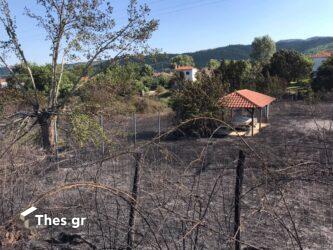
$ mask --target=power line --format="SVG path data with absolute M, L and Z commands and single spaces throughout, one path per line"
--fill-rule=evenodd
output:
M 214 5 L 219 4 L 226 1 L 224 0 L 212 0 L 214 1 L 209 1 L 205 2 L 201 1 L 193 3 L 189 5 L 184 5 L 183 8 L 177 8 L 169 10 L 167 9 L 160 12 L 155 13 L 155 14 L 161 15 L 177 13 L 193 9 L 200 7 L 204 7 Z

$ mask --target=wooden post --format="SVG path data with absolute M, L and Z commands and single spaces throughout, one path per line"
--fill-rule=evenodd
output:
M 160 110 L 158 113 L 158 133 L 159 141 L 160 143 L 161 129 L 161 119 Z
M 132 192 L 131 194 L 133 199 L 130 204 L 130 209 L 128 226 L 127 241 L 127 250 L 131 250 L 133 249 L 134 237 L 135 221 L 137 204 L 138 193 L 140 177 L 141 163 L 141 154 L 139 153 L 135 153 L 134 156 L 135 160 L 134 169 L 134 173 L 132 185 Z
M 262 108 L 260 108 L 260 120 L 259 127 L 259 131 L 261 131 L 262 123 Z
M 59 159 L 58 146 L 58 132 L 57 123 L 57 119 L 56 117 L 54 124 L 54 129 L 55 141 L 55 145 L 56 161 L 60 160 Z
M 240 224 L 241 210 L 240 199 L 242 192 L 242 187 L 244 172 L 245 155 L 243 151 L 241 149 L 239 152 L 239 157 L 236 172 L 236 177 L 235 194 L 235 198 L 234 205 L 235 209 L 234 218 L 234 235 L 235 243 L 234 241 L 235 250 L 241 250 L 240 237 Z
M 252 125 L 252 136 L 254 136 L 254 109 L 251 110 Z

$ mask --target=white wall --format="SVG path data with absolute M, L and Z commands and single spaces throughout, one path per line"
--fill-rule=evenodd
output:
M 5 88 L 9 85 L 8 84 L 7 82 L 0 82 L 0 88 Z
M 327 58 L 313 58 L 314 63 L 313 68 L 313 72 L 316 72 L 318 69 Z
M 196 78 L 196 74 L 198 71 L 199 70 L 195 68 L 191 70 L 181 71 L 183 72 L 185 76 L 185 80 L 192 81 L 193 81 L 193 82 L 197 80 Z M 187 75 L 187 72 L 189 72 L 189 75 Z

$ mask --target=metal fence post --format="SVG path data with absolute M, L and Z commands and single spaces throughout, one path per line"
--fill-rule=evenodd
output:
M 134 141 L 134 147 L 136 146 L 137 136 L 137 120 L 136 113 L 133 113 L 133 119 L 134 133 L 134 139 L 133 137 Z
M 103 134 L 104 132 L 104 121 L 103 116 L 101 113 L 99 118 L 100 122 L 100 124 Z M 102 153 L 104 156 L 105 150 L 105 145 L 104 140 L 103 138 L 102 145 Z
M 158 131 L 159 143 L 160 141 L 161 137 L 160 139 L 161 133 L 161 121 L 160 110 L 158 113 Z

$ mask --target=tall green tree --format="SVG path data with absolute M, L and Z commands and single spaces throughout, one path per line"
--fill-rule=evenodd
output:
M 259 63 L 252 62 L 243 60 L 237 61 L 230 61 L 222 60 L 220 67 L 216 70 L 219 74 L 221 78 L 224 83 L 229 83 L 231 91 L 239 89 L 243 87 L 248 87 L 250 83 L 252 84 L 258 81 L 262 81 L 262 76 L 261 72 L 262 68 Z
M 25 52 L 18 38 L 16 19 L 12 14 L 7 0 L 0 0 L 0 25 L 8 37 L 0 40 L 0 63 L 7 67 L 13 78 L 19 79 L 13 70 L 9 66 L 8 61 L 5 55 L 15 57 L 26 70 L 33 90 L 34 95 L 27 95 L 33 111 L 26 115 L 36 119 L 36 123 L 40 125 L 44 150 L 45 149 L 49 152 L 54 152 L 55 140 L 54 128 L 58 114 L 70 103 L 71 97 L 77 95 L 83 79 L 87 77 L 89 68 L 98 60 L 114 61 L 117 56 L 142 52 L 147 46 L 147 41 L 158 26 L 158 21 L 148 18 L 150 10 L 146 4 L 140 5 L 137 0 L 129 0 L 127 11 L 128 19 L 123 25 L 119 24 L 114 16 L 112 0 L 36 0 L 38 11 L 26 7 L 26 15 L 36 21 L 36 27 L 41 27 L 46 34 L 46 39 L 50 44 L 50 50 L 44 58 L 48 58 L 51 54 L 51 78 L 48 82 L 48 96 L 45 105 L 39 101 L 39 91 L 36 85 L 36 79 Z M 64 83 L 64 76 L 65 65 L 79 60 L 87 61 L 80 75 L 76 77 L 70 92 L 61 97 L 59 91 Z
M 314 91 L 321 91 L 319 90 L 325 91 L 329 91 L 333 90 L 333 57 L 330 57 L 320 66 L 312 83 L 312 87 Z
M 312 71 L 313 63 L 311 59 L 298 52 L 294 50 L 280 50 L 274 54 L 270 61 L 269 71 L 272 76 L 277 76 L 286 80 L 289 82 L 294 81 L 301 80 L 309 77 Z
M 177 66 L 195 66 L 194 60 L 191 56 L 187 55 L 179 55 L 172 58 L 171 58 L 170 62 L 172 67 L 175 68 Z
M 219 68 L 221 64 L 221 63 L 220 61 L 215 59 L 211 59 L 207 64 L 207 67 L 212 70 L 215 70 Z
M 271 58 L 276 51 L 276 45 L 274 41 L 267 35 L 266 36 L 260 37 L 255 38 L 253 42 L 252 43 L 252 50 L 251 55 L 250 55 L 252 60 L 261 62 L 262 63 L 268 63 Z
M 43 65 L 31 64 L 30 68 L 35 79 L 35 86 L 38 92 L 40 92 L 44 97 L 49 95 L 50 91 L 49 84 L 52 79 L 52 65 L 48 64 L 49 65 Z M 31 79 L 27 70 L 23 65 L 19 64 L 12 67 L 12 71 L 16 76 L 11 75 L 7 78 L 8 84 L 9 82 L 9 87 L 16 87 L 18 81 L 20 85 L 20 89 L 29 92 L 33 92 L 34 88 Z M 81 73 L 81 69 L 78 67 L 74 67 L 70 69 L 64 69 L 62 80 L 62 84 L 59 88 L 59 97 L 62 98 L 68 94 L 69 94 L 73 87 L 77 76 Z

